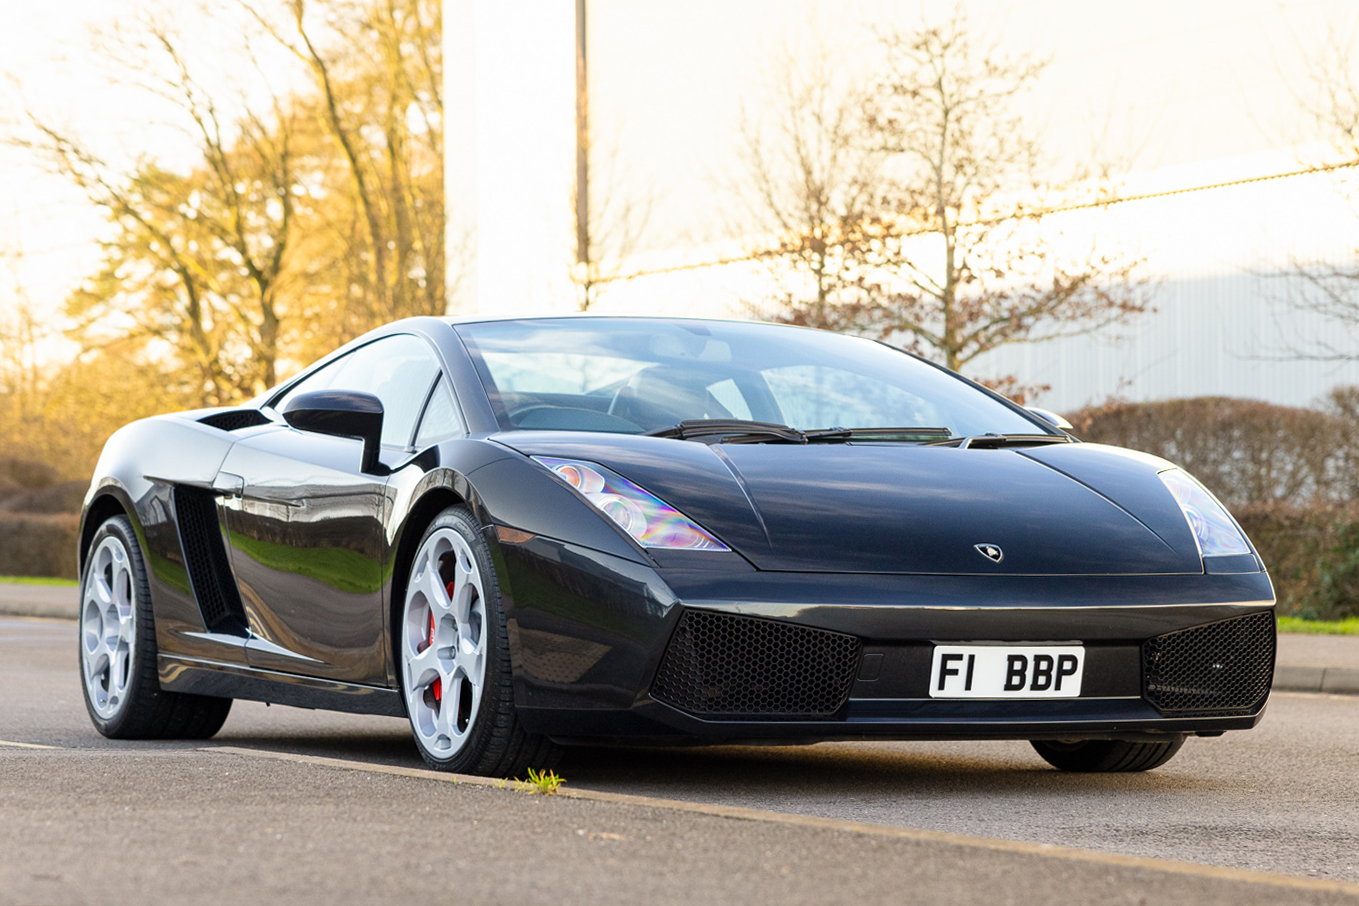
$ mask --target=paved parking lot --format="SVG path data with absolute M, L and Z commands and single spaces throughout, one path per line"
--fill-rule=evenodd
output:
M 81 902 L 126 896 L 142 902 L 221 902 L 272 897 L 331 903 L 464 892 L 463 902 L 821 902 L 904 901 L 975 902 L 1348 902 L 1359 883 L 1359 697 L 1280 694 L 1259 730 L 1190 742 L 1172 763 L 1151 774 L 1107 777 L 1064 775 L 1046 768 L 1022 743 L 826 744 L 812 747 L 573 751 L 561 769 L 569 789 L 675 799 L 699 810 L 686 812 L 647 800 L 606 801 L 538 796 L 433 778 L 422 769 L 403 721 L 237 703 L 223 732 L 210 743 L 111 743 L 92 731 L 81 704 L 71 622 L 0 618 L 0 741 L 0 771 L 0 904 Z M 724 818 L 723 805 L 758 810 Z M 1250 871 L 1280 873 L 1294 880 L 1254 877 Z M 852 821 L 876 826 L 845 830 Z

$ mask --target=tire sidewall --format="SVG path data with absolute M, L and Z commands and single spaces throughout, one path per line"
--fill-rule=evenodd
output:
M 118 515 L 105 520 L 96 531 L 90 542 L 82 569 L 77 627 L 77 652 L 83 700 L 91 720 L 102 735 L 109 737 L 120 737 L 135 718 L 139 703 L 161 692 L 153 669 L 147 670 L 148 662 L 154 668 L 157 650 L 147 574 L 140 544 L 130 521 L 126 516 Z M 107 719 L 100 716 L 93 706 L 86 678 L 83 635 L 85 594 L 96 552 L 103 541 L 110 537 L 116 538 L 126 550 L 134 582 L 132 615 L 135 644 L 129 668 L 130 679 L 127 692 L 114 715 Z
M 444 758 L 432 755 L 421 742 L 408 708 L 408 716 L 416 744 L 426 762 L 440 770 L 471 774 L 491 746 L 497 723 L 514 713 L 512 696 L 508 696 L 510 670 L 507 635 L 498 579 L 489 548 L 476 521 L 464 506 L 455 506 L 442 511 L 428 526 L 415 549 L 417 554 L 437 531 L 448 528 L 459 534 L 468 545 L 480 571 L 486 616 L 486 647 L 482 697 L 466 742 L 458 751 Z M 404 631 L 406 609 L 410 593 L 410 582 L 419 556 L 407 565 L 406 581 L 395 624 L 399 632 Z M 406 674 L 404 642 L 399 634 L 395 640 L 396 673 L 404 705 Z

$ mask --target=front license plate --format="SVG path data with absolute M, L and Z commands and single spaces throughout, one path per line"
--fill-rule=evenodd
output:
M 929 696 L 936 698 L 1002 698 L 1027 699 L 1076 697 L 1080 695 L 1084 661 L 1084 647 L 1075 645 L 1046 646 L 985 645 L 942 645 L 934 647 Z

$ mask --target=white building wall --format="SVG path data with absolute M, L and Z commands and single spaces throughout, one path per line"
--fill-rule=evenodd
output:
M 1308 292 L 1307 284 L 1295 274 L 1295 261 L 1358 262 L 1359 221 L 1346 198 L 1353 173 L 1296 176 L 1126 203 L 1088 217 L 1077 232 L 1091 231 L 1101 242 L 1139 251 L 1145 256 L 1154 312 L 1098 335 L 1002 348 L 978 358 L 972 371 L 979 375 L 1015 374 L 1025 383 L 1052 385 L 1041 404 L 1066 411 L 1115 397 L 1139 401 L 1210 395 L 1256 398 L 1287 405 L 1311 405 L 1338 384 L 1359 384 L 1359 362 L 1308 361 L 1296 355 L 1326 342 L 1344 348 L 1348 337 L 1330 320 L 1288 305 L 1287 299 Z M 1351 336 L 1352 352 L 1359 358 L 1359 336 Z

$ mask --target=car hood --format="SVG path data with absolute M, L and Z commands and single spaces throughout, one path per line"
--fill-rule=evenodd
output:
M 1203 568 L 1193 536 L 1180 509 L 1155 473 L 1171 464 L 1156 458 L 1089 443 L 1006 449 L 964 449 L 903 444 L 707 444 L 659 438 L 567 432 L 506 432 L 493 439 L 525 454 L 584 460 L 606 466 L 651 491 L 708 529 L 761 570 L 825 572 L 1046 575 L 1202 573 Z M 977 546 L 999 547 L 1003 559 L 994 563 Z

